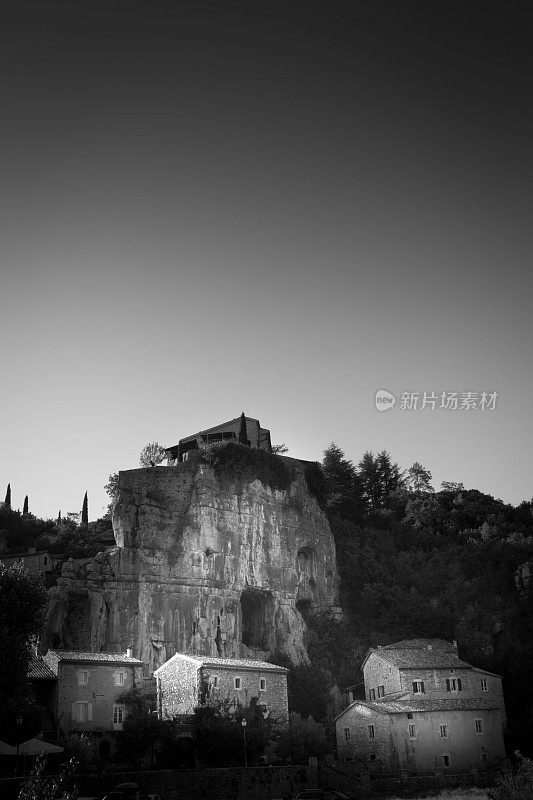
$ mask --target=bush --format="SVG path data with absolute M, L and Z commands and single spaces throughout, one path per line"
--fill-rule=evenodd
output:
M 281 457 L 269 453 L 265 451 L 230 442 L 227 444 L 203 454 L 204 461 L 212 465 L 218 478 L 221 482 L 225 480 L 236 481 L 241 484 L 246 484 L 258 479 L 264 485 L 274 489 L 287 490 L 294 478 L 294 472 Z
M 315 497 L 322 510 L 326 509 L 328 497 L 328 485 L 325 476 L 321 467 L 318 463 L 307 463 L 305 467 L 304 473 L 309 492 Z
M 329 750 L 323 725 L 314 721 L 312 717 L 305 719 L 298 714 L 293 712 L 289 716 L 289 728 L 280 734 L 276 747 L 276 753 L 280 758 L 289 759 L 294 763 L 306 763 L 310 757 L 322 758 Z
M 488 795 L 491 800 L 530 800 L 533 796 L 533 762 L 528 759 L 524 759 L 522 763 L 513 769 L 508 769 L 496 782 L 496 788 L 489 791 Z

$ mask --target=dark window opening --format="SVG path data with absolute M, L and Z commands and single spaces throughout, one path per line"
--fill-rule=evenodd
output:
M 242 643 L 252 649 L 270 650 L 270 632 L 273 628 L 273 602 L 271 593 L 253 589 L 246 589 L 241 596 L 242 632 Z

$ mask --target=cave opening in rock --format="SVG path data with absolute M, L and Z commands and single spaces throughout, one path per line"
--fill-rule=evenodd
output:
M 254 589 L 245 589 L 240 598 L 242 621 L 242 643 L 251 649 L 270 650 L 270 632 L 273 626 L 273 598 L 270 592 Z

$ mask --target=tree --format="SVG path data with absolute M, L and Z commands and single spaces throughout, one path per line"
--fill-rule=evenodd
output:
M 246 718 L 246 752 L 248 763 L 252 764 L 262 755 L 270 738 L 274 721 L 265 718 L 253 702 L 248 707 L 236 706 L 231 700 L 208 699 L 206 703 L 197 706 L 194 710 L 197 750 L 205 766 L 227 766 L 244 764 L 244 738 L 242 721 Z
M 88 526 L 88 497 L 87 492 L 85 492 L 82 509 L 81 516 L 81 526 L 86 529 Z
M 272 454 L 277 455 L 282 455 L 288 452 L 288 447 L 284 444 L 286 443 L 282 443 L 278 444 L 272 445 L 271 450 Z
M 73 785 L 71 776 L 77 765 L 73 759 L 66 765 L 62 767 L 59 777 L 47 775 L 47 760 L 45 755 L 38 755 L 35 760 L 34 766 L 29 777 L 22 786 L 18 796 L 18 800 L 54 800 L 60 796 L 63 800 L 75 800 L 78 796 L 77 786 Z
M 108 478 L 108 483 L 104 487 L 105 490 L 110 498 L 110 502 L 108 506 L 108 514 L 112 513 L 113 506 L 118 499 L 119 493 L 119 473 L 111 473 Z
M 445 491 L 457 493 L 465 489 L 463 483 L 459 483 L 448 481 L 441 482 L 441 487 L 442 491 Z
M 27 679 L 27 670 L 31 655 L 30 636 L 40 634 L 42 618 L 42 612 L 46 602 L 46 591 L 40 576 L 28 574 L 20 563 L 7 568 L 0 563 L 0 713 L 14 711 L 20 708 L 27 700 L 29 693 L 29 687 Z
M 24 501 L 23 510 L 23 514 L 25 515 L 29 513 L 29 506 L 28 499 L 28 495 L 26 495 Z
M 387 451 L 383 450 L 374 457 L 373 452 L 367 451 L 357 466 L 359 477 L 361 481 L 363 496 L 367 502 L 370 510 L 374 511 L 386 508 L 388 500 L 403 483 L 401 472 L 397 464 L 392 462 L 390 455 Z
M 154 467 L 162 462 L 166 456 L 165 448 L 157 442 L 153 442 L 149 443 L 141 450 L 139 460 L 141 467 Z
M 296 763 L 306 763 L 310 757 L 322 758 L 329 750 L 323 725 L 314 721 L 311 716 L 305 719 L 295 712 L 289 714 L 289 727 L 279 735 L 276 747 L 276 752 L 279 757 L 289 759 Z
M 425 468 L 418 462 L 414 462 L 407 472 L 405 483 L 409 491 L 422 492 L 434 492 L 434 488 L 431 486 L 430 482 L 432 478 L 431 472 Z
M 351 461 L 346 458 L 344 453 L 333 441 L 324 452 L 324 457 L 322 466 L 327 488 L 327 496 L 326 507 L 329 515 L 337 515 L 345 519 L 353 519 L 363 512 L 360 488 L 355 469 Z
M 11 507 L 11 487 L 9 482 L 7 487 L 4 504 L 6 508 L 10 509 Z
M 238 443 L 246 446 L 250 446 L 250 441 L 248 440 L 247 433 L 246 419 L 243 411 L 240 420 L 240 426 L 238 438 Z

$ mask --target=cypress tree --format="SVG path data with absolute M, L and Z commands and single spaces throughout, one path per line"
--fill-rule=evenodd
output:
M 4 503 L 5 507 L 11 509 L 11 491 L 10 482 L 7 487 L 7 489 Z
M 88 497 L 86 491 L 84 498 L 83 503 L 81 523 L 82 527 L 87 528 L 88 526 Z
M 239 443 L 243 445 L 250 446 L 250 442 L 247 437 L 246 419 L 245 418 L 244 412 L 242 412 L 240 422 L 240 427 L 238 439 Z
M 28 499 L 28 495 L 26 495 L 24 500 L 23 511 L 23 515 L 30 513 L 29 512 L 29 506 Z
M 61 514 L 61 510 L 59 510 L 59 512 L 57 520 L 57 524 L 61 524 L 62 520 Z

